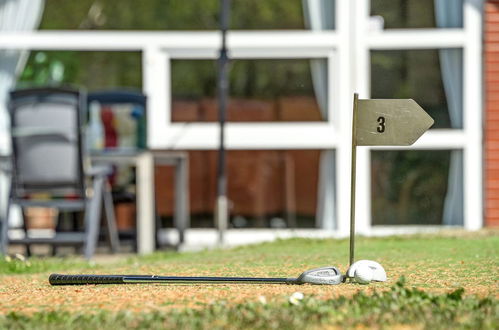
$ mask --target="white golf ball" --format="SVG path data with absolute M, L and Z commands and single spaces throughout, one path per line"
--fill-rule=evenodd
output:
M 359 265 L 359 266 L 355 271 L 354 276 L 357 283 L 362 284 L 367 284 L 371 282 L 374 274 L 372 269 L 369 266 L 365 265 Z

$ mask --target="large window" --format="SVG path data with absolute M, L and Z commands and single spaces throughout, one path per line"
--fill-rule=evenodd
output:
M 296 226 L 302 226 L 301 220 L 348 235 L 349 216 L 351 115 L 353 93 L 358 92 L 361 98 L 414 98 L 435 120 L 435 125 L 415 145 L 408 147 L 361 147 L 357 152 L 357 217 L 359 226 L 368 234 L 387 225 L 420 224 L 462 225 L 469 229 L 480 229 L 482 210 L 482 146 L 481 11 L 479 0 L 375 0 L 367 1 L 335 0 L 232 1 L 228 52 L 231 60 L 230 87 L 226 141 L 231 167 L 241 169 L 241 173 L 230 172 L 229 186 L 264 169 L 272 172 L 277 160 L 296 151 L 305 160 L 313 152 L 320 160 L 312 161 L 295 176 L 296 181 L 309 177 L 308 171 L 317 171 L 314 191 L 317 204 L 316 213 L 301 211 L 296 193 Z M 153 149 L 188 150 L 194 159 L 211 159 L 219 146 L 219 127 L 217 123 L 216 62 L 220 49 L 217 0 L 187 2 L 155 0 L 136 1 L 122 0 L 118 9 L 113 1 L 68 1 L 48 0 L 42 24 L 44 56 L 33 51 L 23 78 L 36 76 L 36 72 L 60 73 L 60 66 L 50 67 L 53 59 L 64 64 L 64 82 L 86 85 L 90 89 L 105 87 L 141 87 L 148 98 L 148 142 Z M 246 205 L 234 196 L 233 226 L 269 227 L 271 218 L 291 219 L 289 208 L 273 208 L 277 196 L 261 198 L 255 194 L 255 200 Z M 38 39 L 19 35 L 19 40 L 5 39 L 1 46 L 36 50 Z M 200 225 L 211 225 L 210 209 L 193 207 L 193 216 Z M 196 203 L 215 193 L 208 182 L 200 182 L 200 188 L 209 190 L 211 195 L 196 195 Z M 78 33 L 62 34 L 49 29 L 81 29 Z M 262 188 L 275 181 L 283 173 L 270 176 Z M 72 62 L 78 58 L 85 64 L 73 71 Z M 56 54 L 50 52 L 61 49 L 78 51 Z M 138 11 L 147 14 L 142 17 L 133 14 Z M 112 30 L 104 33 L 87 30 Z M 274 187 L 256 190 L 273 191 Z M 130 34 L 123 29 L 136 30 Z

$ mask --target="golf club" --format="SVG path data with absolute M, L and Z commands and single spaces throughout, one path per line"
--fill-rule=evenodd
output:
M 336 285 L 342 282 L 343 277 L 340 271 L 335 267 L 323 267 L 312 269 L 304 272 L 296 278 L 277 278 L 255 277 L 194 277 L 172 276 L 140 275 L 73 275 L 51 274 L 48 281 L 52 285 L 75 285 L 98 284 L 127 284 L 150 283 L 178 284 L 187 283 L 251 283 L 256 284 L 260 283 L 281 284 L 313 284 Z

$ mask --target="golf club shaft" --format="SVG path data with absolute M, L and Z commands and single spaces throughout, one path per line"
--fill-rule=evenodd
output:
M 145 283 L 249 283 L 262 283 L 285 284 L 302 284 L 295 278 L 280 278 L 236 277 L 193 277 L 171 276 L 139 275 L 72 275 L 52 274 L 49 278 L 50 285 L 74 285 L 97 284 L 122 284 Z

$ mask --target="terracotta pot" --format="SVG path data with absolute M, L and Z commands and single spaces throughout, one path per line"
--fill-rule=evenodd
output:
M 135 230 L 136 226 L 136 207 L 134 203 L 116 203 L 114 207 L 115 209 L 116 218 L 117 226 L 119 231 Z
M 58 210 L 54 208 L 28 207 L 25 212 L 26 218 L 26 225 L 27 229 L 55 229 L 56 220 L 58 215 Z

